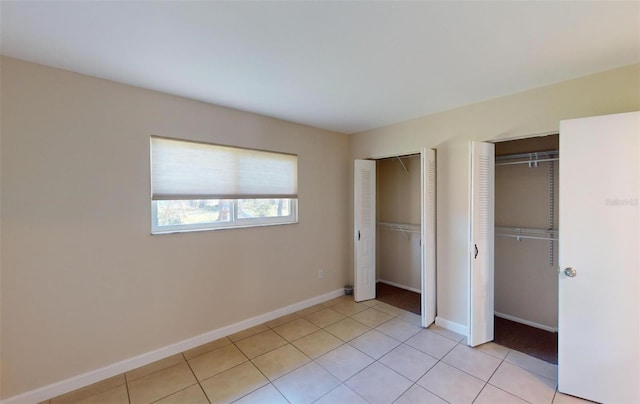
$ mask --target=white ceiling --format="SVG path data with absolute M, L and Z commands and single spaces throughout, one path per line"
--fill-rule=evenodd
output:
M 353 133 L 625 65 L 640 62 L 640 1 L 534 1 L 324 2 L 186 2 L 114 1 L 110 2 L 4 1 L 0 4 L 1 32 L 0 52 L 5 55 L 208 102 L 345 133 Z

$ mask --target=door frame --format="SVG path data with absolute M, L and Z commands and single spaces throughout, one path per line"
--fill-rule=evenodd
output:
M 426 208 L 427 189 L 424 189 L 428 170 L 428 164 L 421 163 L 421 233 L 421 279 L 421 325 L 425 328 L 434 322 L 427 319 L 428 312 L 424 309 L 427 306 L 426 299 L 425 287 L 427 275 L 427 261 L 426 257 L 428 245 L 427 247 Z M 435 153 L 435 149 L 423 147 L 418 150 L 414 150 L 402 153 L 395 153 L 382 155 L 378 155 L 354 160 L 374 160 L 372 161 L 412 155 L 419 155 L 423 161 L 427 156 L 427 153 L 432 149 Z M 436 307 L 437 288 L 434 283 L 433 309 L 432 309 L 434 320 L 437 313 Z M 354 277 L 356 269 L 355 258 L 357 253 L 355 244 L 354 247 L 354 268 Z M 433 270 L 435 275 L 437 269 L 434 262 L 434 266 Z M 355 224 L 356 213 L 354 209 L 354 226 Z M 358 229 L 353 229 L 356 234 Z M 352 178 L 355 179 L 355 172 Z M 435 247 L 433 253 L 436 254 Z M 435 244 L 435 235 L 434 237 L 434 246 Z M 437 185 L 436 187 L 436 195 L 437 193 Z

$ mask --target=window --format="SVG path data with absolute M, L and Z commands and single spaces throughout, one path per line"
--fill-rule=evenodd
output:
M 297 155 L 248 149 L 157 137 L 151 138 L 152 233 L 160 233 L 297 223 Z

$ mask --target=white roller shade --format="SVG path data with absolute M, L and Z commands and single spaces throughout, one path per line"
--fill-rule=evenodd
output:
M 278 198 L 297 198 L 297 155 L 239 148 L 157 137 L 151 137 L 151 180 L 153 200 L 223 199 Z

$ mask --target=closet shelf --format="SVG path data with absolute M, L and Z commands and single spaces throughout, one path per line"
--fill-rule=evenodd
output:
M 501 226 L 495 226 L 495 236 L 515 238 L 519 241 L 523 239 L 532 239 L 552 241 L 558 241 L 558 229 L 542 228 L 511 227 Z
M 421 225 L 415 224 L 404 223 L 390 222 L 378 222 L 377 225 L 382 228 L 394 231 L 400 231 L 408 240 L 410 234 L 412 233 L 421 234 Z
M 418 224 L 401 223 L 393 222 L 377 222 L 378 226 L 392 230 L 396 230 L 400 231 L 420 233 L 422 227 Z
M 529 168 L 538 167 L 539 163 L 559 161 L 559 152 L 556 150 L 549 150 L 551 151 L 546 151 L 499 156 L 495 158 L 495 166 L 508 165 L 528 164 Z

